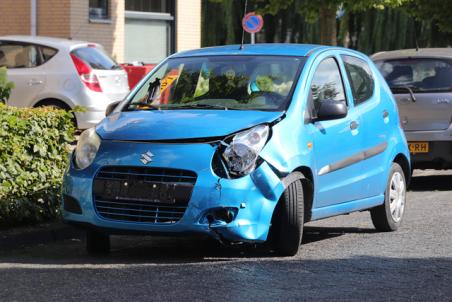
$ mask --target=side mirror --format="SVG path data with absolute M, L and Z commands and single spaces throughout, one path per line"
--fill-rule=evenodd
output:
M 114 110 L 118 105 L 121 102 L 119 101 L 115 101 L 117 102 L 110 103 L 107 107 L 105 112 L 105 116 L 109 116 Z
M 324 100 L 320 102 L 320 106 L 317 115 L 316 121 L 318 121 L 333 120 L 342 118 L 346 116 L 348 111 L 347 107 L 345 103 L 345 102 L 330 100 Z

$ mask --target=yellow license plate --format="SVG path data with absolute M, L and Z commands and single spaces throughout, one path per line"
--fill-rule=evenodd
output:
M 409 146 L 410 153 L 414 153 L 412 154 L 419 153 L 428 153 L 429 151 L 429 143 L 427 142 L 411 142 L 408 144 Z

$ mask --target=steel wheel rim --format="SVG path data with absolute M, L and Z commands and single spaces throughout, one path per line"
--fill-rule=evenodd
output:
M 389 190 L 389 199 L 390 211 L 392 218 L 395 222 L 399 222 L 402 218 L 404 210 L 405 205 L 406 187 L 403 177 L 400 172 L 395 172 L 392 176 L 390 183 Z

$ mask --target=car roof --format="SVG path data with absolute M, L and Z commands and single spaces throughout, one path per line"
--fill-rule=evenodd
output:
M 391 51 L 386 51 L 377 53 L 371 56 L 372 60 L 376 61 L 379 60 L 402 59 L 405 58 L 452 58 L 452 48 L 420 48 L 419 50 L 413 49 L 407 49 Z
M 56 48 L 64 48 L 71 49 L 78 45 L 82 44 L 86 44 L 90 43 L 86 41 L 72 40 L 68 39 L 51 37 L 41 36 L 37 36 L 15 35 L 11 35 L 7 36 L 0 36 L 0 40 L 8 41 L 23 42 L 48 46 Z M 91 44 L 96 44 L 95 42 Z
M 318 45 L 306 44 L 273 43 L 259 43 L 257 44 L 244 44 L 242 49 L 240 49 L 240 45 L 229 45 L 203 48 L 194 50 L 184 51 L 173 55 L 172 58 L 179 57 L 204 56 L 215 55 L 267 55 L 290 56 L 307 56 L 315 51 L 331 48 L 332 47 Z

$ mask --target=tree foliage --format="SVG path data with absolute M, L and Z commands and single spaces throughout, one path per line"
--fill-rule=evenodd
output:
M 408 4 L 408 8 L 411 14 L 415 16 L 418 21 L 430 20 L 436 24 L 441 31 L 448 32 L 452 33 L 452 20 L 451 16 L 452 8 L 452 0 L 413 0 Z
M 357 1 L 353 11 L 342 8 L 343 14 L 335 20 L 338 31 L 336 35 L 338 45 L 355 49 L 371 54 L 378 51 L 408 48 L 415 48 L 417 39 L 420 47 L 446 47 L 452 45 L 452 35 L 439 28 L 432 19 L 414 19 L 411 10 L 405 5 L 399 7 L 397 1 L 390 4 L 384 3 L 386 8 L 382 10 L 380 5 L 374 1 L 374 8 L 364 9 L 361 2 Z M 304 2 L 300 0 L 279 1 L 267 0 L 248 0 L 248 11 L 257 11 L 263 14 L 265 23 L 262 31 L 256 34 L 256 42 L 311 43 L 320 44 L 320 21 L 315 11 L 309 19 L 304 15 L 302 6 Z M 210 0 L 203 0 L 202 46 L 207 46 L 240 43 L 242 31 L 241 20 L 243 16 L 244 0 L 215 0 L 215 3 Z M 249 42 L 249 35 L 245 33 L 245 42 Z M 236 4 L 231 6 L 231 2 Z

